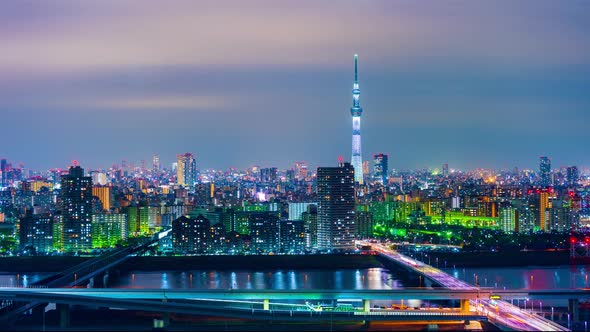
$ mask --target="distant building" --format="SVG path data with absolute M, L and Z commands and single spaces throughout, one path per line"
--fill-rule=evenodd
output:
M 0 162 L 0 170 L 1 176 L 0 187 L 3 187 L 1 188 L 7 187 L 8 183 L 7 182 L 7 172 L 8 174 L 7 160 L 5 159 L 1 159 Z
M 446 177 L 447 176 L 449 175 L 449 167 L 448 163 L 444 163 L 446 164 L 443 164 L 442 169 L 442 175 Z
M 388 185 L 388 155 L 386 154 L 381 153 L 373 155 L 374 163 L 373 180 L 378 183 L 384 185 Z
M 544 187 L 547 187 L 552 185 L 551 180 L 551 162 L 549 158 L 545 156 L 541 156 L 543 157 L 540 157 L 540 185 Z
M 355 179 L 355 170 L 350 163 L 342 163 L 337 167 L 319 167 L 317 171 L 318 226 L 318 249 L 322 250 L 349 249 L 354 247 L 355 229 L 355 191 L 354 187 Z
M 270 168 L 261 168 L 260 171 L 260 181 L 264 183 L 273 183 L 277 181 L 277 169 L 276 167 L 272 167 Z
M 154 173 L 156 173 L 160 171 L 160 159 L 159 155 L 153 155 L 152 164 L 152 169 Z
M 67 175 L 62 176 L 61 187 L 61 198 L 62 206 L 61 210 L 63 218 L 63 245 L 65 251 L 87 250 L 92 248 L 92 182 L 91 177 L 84 176 L 84 170 L 79 166 L 71 166 Z
M 197 174 L 196 161 L 192 153 L 185 153 L 177 156 L 177 184 L 185 186 L 193 187 L 197 181 Z
M 567 175 L 566 177 L 567 181 L 567 185 L 571 187 L 576 187 L 578 183 L 579 179 L 579 172 L 577 166 L 572 166 L 567 168 Z

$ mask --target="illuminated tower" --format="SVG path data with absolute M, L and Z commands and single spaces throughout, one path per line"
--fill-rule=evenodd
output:
M 358 56 L 356 53 L 354 57 L 355 73 L 353 87 L 352 94 L 353 92 L 353 107 L 351 107 L 352 123 L 352 158 L 351 162 L 354 169 L 355 177 L 354 181 L 362 185 L 363 181 L 363 172 L 362 165 L 361 146 L 360 123 L 362 111 L 359 100 L 360 94 L 358 79 Z

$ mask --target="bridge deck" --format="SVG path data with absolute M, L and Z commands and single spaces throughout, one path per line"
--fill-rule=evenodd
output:
M 480 311 L 488 315 L 491 322 L 502 327 L 515 330 L 534 331 L 567 331 L 569 330 L 560 325 L 537 315 L 532 315 L 525 312 L 519 308 L 507 302 L 482 299 L 477 302 L 471 301 L 471 311 Z M 403 266 L 412 271 L 430 279 L 446 288 L 456 291 L 462 290 L 477 291 L 481 288 L 466 283 L 449 275 L 443 271 L 424 263 L 401 254 L 380 244 L 361 242 L 360 245 L 369 245 L 383 257 L 391 261 Z

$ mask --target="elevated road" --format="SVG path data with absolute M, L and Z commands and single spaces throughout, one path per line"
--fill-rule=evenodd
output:
M 14 300 L 33 301 L 53 295 L 61 295 L 110 299 L 169 300 L 226 300 L 231 301 L 254 300 L 295 300 L 324 301 L 344 299 L 375 300 L 406 300 L 410 299 L 425 300 L 489 300 L 490 296 L 495 295 L 505 299 L 517 298 L 542 299 L 586 298 L 590 300 L 590 289 L 540 290 L 505 290 L 484 288 L 466 289 L 455 289 L 435 288 L 431 289 L 419 288 L 410 288 L 386 290 L 336 290 L 332 289 L 322 290 L 277 290 L 269 289 L 259 290 L 237 289 L 147 289 L 113 288 L 11 288 L 0 288 L 0 299 L 7 300 Z
M 487 299 L 462 301 L 461 306 L 463 312 L 482 312 L 488 316 L 490 322 L 500 327 L 505 329 L 527 331 L 570 331 L 560 325 L 542 317 L 537 315 L 532 315 L 523 311 L 518 307 L 504 301 L 498 301 Z M 388 260 L 404 267 L 431 280 L 436 283 L 450 290 L 457 291 L 481 291 L 481 288 L 466 283 L 449 275 L 443 271 L 417 260 L 413 259 L 387 247 L 381 244 L 359 241 L 358 244 L 362 246 L 371 246 L 372 249 L 378 252 L 380 256 Z
M 244 301 L 231 300 L 243 297 L 232 292 L 214 292 L 207 291 L 203 292 L 150 290 L 131 290 L 115 289 L 105 292 L 101 290 L 81 289 L 36 289 L 2 288 L 0 292 L 0 297 L 48 303 L 56 303 L 60 305 L 60 310 L 68 309 L 62 305 L 80 305 L 156 312 L 212 316 L 264 320 L 291 320 L 304 321 L 325 320 L 358 321 L 462 321 L 466 320 L 483 321 L 487 320 L 486 315 L 473 312 L 464 313 L 452 310 L 372 310 L 368 308 L 359 308 L 355 310 L 339 311 L 329 311 L 315 310 L 304 305 L 297 305 L 285 303 L 272 303 L 272 308 L 268 302 L 268 298 L 284 299 L 289 296 L 288 292 L 265 292 L 266 299 L 261 302 L 246 302 L 248 308 L 244 308 Z M 246 291 L 242 296 L 248 298 L 256 298 L 257 291 Z M 293 296 L 300 299 L 307 296 L 314 296 L 309 292 L 301 292 Z M 341 298 L 335 293 L 325 297 L 336 299 Z

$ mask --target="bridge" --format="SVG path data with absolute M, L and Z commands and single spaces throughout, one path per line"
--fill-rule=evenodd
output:
M 30 287 L 34 288 L 65 287 L 73 287 L 89 280 L 92 286 L 94 277 L 106 272 L 110 269 L 128 259 L 132 256 L 142 252 L 170 233 L 171 229 L 166 229 L 142 241 L 138 245 L 112 250 L 105 254 L 86 261 L 61 272 L 57 273 L 33 283 Z M 26 302 L 9 299 L 0 309 L 0 321 L 9 322 L 15 319 L 23 313 L 34 309 L 44 302 Z
M 465 313 L 473 311 L 479 312 L 482 311 L 487 315 L 491 323 L 503 329 L 531 331 L 569 331 L 566 328 L 552 321 L 537 315 L 532 315 L 505 301 L 497 300 L 492 300 L 488 298 L 479 300 L 465 299 L 461 299 L 461 311 Z M 363 241 L 357 241 L 357 245 L 364 246 L 369 246 L 379 254 L 379 256 L 390 262 L 400 265 L 411 271 L 431 280 L 443 287 L 455 291 L 480 291 L 481 288 L 471 285 L 449 275 L 443 271 L 426 264 L 422 262 L 411 258 L 378 243 L 370 243 Z
M 370 307 L 370 300 L 415 297 L 424 292 L 418 289 L 412 290 L 398 290 L 393 292 L 385 290 L 361 290 L 357 291 L 321 290 L 212 290 L 154 289 L 99 289 L 77 288 L 0 288 L 0 299 L 11 299 L 19 301 L 31 301 L 39 303 L 56 303 L 61 317 L 61 327 L 68 327 L 70 305 L 78 305 L 146 311 L 148 312 L 184 314 L 257 320 L 306 321 L 355 321 L 359 322 L 382 321 L 420 321 L 439 322 L 462 321 L 488 321 L 485 313 L 465 312 L 450 309 L 410 310 L 385 310 Z M 312 306 L 309 301 L 341 300 L 345 298 L 362 299 L 362 307 L 348 307 L 344 310 L 322 310 L 322 305 Z M 441 290 L 445 293 L 430 295 L 435 299 L 477 297 L 476 293 L 465 293 L 454 296 L 450 290 Z M 293 300 L 300 300 L 306 304 L 293 303 Z M 277 300 L 290 302 L 276 302 Z

